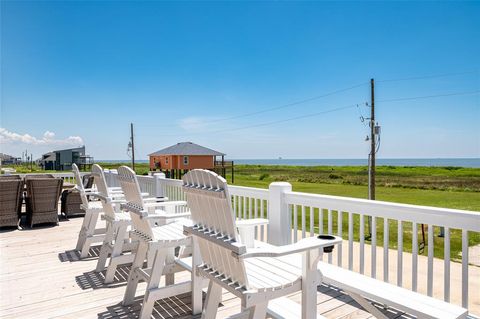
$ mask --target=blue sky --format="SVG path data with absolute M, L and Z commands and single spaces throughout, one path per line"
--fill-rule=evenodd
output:
M 97 159 L 125 159 L 131 121 L 135 124 L 137 158 L 146 159 L 146 154 L 181 141 L 192 141 L 226 153 L 231 158 L 361 158 L 368 155 L 368 145 L 364 140 L 369 130 L 358 120 L 361 115 L 368 117 L 369 109 L 364 103 L 370 100 L 369 78 L 376 78 L 377 119 L 382 127 L 380 157 L 480 157 L 480 2 L 107 2 L 85 1 L 19 2 L 1 1 L 1 76 L 0 151 L 19 156 L 26 148 L 35 155 L 84 142 L 88 152 Z M 356 88 L 291 106 L 247 116 L 238 116 L 278 107 L 360 84 Z M 397 101 L 385 100 L 468 92 L 466 94 Z M 394 81 L 381 81 L 446 74 L 446 76 Z M 307 115 L 359 104 L 360 105 L 314 116 Z M 301 117 L 296 120 L 279 122 L 287 119 Z

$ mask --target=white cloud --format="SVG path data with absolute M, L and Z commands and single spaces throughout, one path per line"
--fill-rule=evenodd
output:
M 4 128 L 0 128 L 0 144 L 15 143 L 21 143 L 31 145 L 42 145 L 46 146 L 53 145 L 63 146 L 61 145 L 70 146 L 79 146 L 84 144 L 82 138 L 78 136 L 70 136 L 66 138 L 62 139 L 55 139 L 55 133 L 47 130 L 41 138 L 37 138 L 28 134 L 28 133 L 22 135 L 14 132 L 9 131 Z

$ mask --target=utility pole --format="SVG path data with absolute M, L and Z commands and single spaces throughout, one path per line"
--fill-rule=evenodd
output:
M 369 187 L 368 198 L 371 200 L 375 200 L 375 166 L 376 138 L 375 136 L 376 132 L 375 115 L 374 92 L 374 79 L 372 78 L 370 82 L 371 84 L 371 110 L 370 123 L 371 135 L 370 133 L 371 150 L 369 156 Z
M 135 172 L 135 155 L 134 138 L 133 123 L 131 123 L 131 143 L 132 159 L 132 168 Z

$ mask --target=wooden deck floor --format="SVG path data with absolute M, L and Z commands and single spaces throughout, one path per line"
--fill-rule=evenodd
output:
M 132 306 L 124 307 L 121 304 L 125 288 L 129 267 L 123 267 L 117 272 L 115 282 L 109 285 L 103 285 L 103 273 L 94 273 L 99 247 L 91 249 L 89 258 L 79 261 L 77 252 L 73 251 L 82 219 L 81 217 L 59 222 L 59 226 L 36 227 L 32 230 L 0 230 L 0 318 L 7 318 L 137 318 L 146 285 L 142 284 L 138 288 L 136 301 Z M 317 312 L 328 318 L 372 318 L 361 307 L 348 296 L 333 287 L 321 286 L 317 295 Z M 152 318 L 190 318 L 190 297 L 188 293 L 156 302 Z M 224 318 L 239 311 L 240 307 L 238 299 L 228 293 L 224 293 L 217 318 Z M 412 318 L 391 309 L 385 312 L 390 318 Z M 187 280 L 189 273 L 181 273 L 176 276 L 177 281 Z M 289 296 L 293 301 L 300 302 L 300 294 Z

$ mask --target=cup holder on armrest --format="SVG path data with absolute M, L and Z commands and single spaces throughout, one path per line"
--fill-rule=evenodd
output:
M 329 235 L 320 235 L 316 237 L 319 239 L 328 240 L 332 240 L 336 239 L 336 237 Z M 334 247 L 334 245 L 329 246 L 323 247 L 324 254 L 325 253 L 331 253 L 333 251 Z

